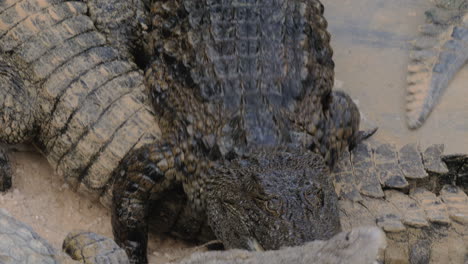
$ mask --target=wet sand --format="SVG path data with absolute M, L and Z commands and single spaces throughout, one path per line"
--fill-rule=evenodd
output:
M 408 50 L 408 42 L 416 33 L 416 27 L 424 21 L 424 11 L 431 5 L 425 0 L 395 0 L 391 1 L 379 0 L 323 0 L 325 12 L 332 38 L 336 68 L 336 77 L 335 86 L 349 93 L 358 103 L 367 127 L 376 126 L 380 128 L 375 137 L 401 146 L 409 142 L 419 142 L 422 148 L 434 143 L 445 143 L 447 153 L 468 152 L 468 86 L 468 66 L 464 67 L 451 84 L 439 104 L 421 129 L 414 131 L 408 130 L 405 123 L 404 104 Z M 109 211 L 98 204 L 93 203 L 69 190 L 62 178 L 56 175 L 43 157 L 33 152 L 25 151 L 14 154 L 12 158 L 14 169 L 13 189 L 5 194 L 0 194 L 0 206 L 6 209 L 16 217 L 30 225 L 41 235 L 52 243 L 55 247 L 60 248 L 63 239 L 69 231 L 76 229 L 89 230 L 112 237 Z M 151 263 L 162 263 L 179 258 L 193 251 L 193 246 L 169 238 L 151 237 L 149 253 Z

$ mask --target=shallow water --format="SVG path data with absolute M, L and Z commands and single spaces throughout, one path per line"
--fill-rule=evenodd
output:
M 434 143 L 445 143 L 445 153 L 464 153 L 468 151 L 468 65 L 463 68 L 451 83 L 437 106 L 424 125 L 417 130 L 409 130 L 406 125 L 405 116 L 405 105 L 406 73 L 410 40 L 417 34 L 417 26 L 424 23 L 424 11 L 431 7 L 431 3 L 427 0 L 322 0 L 325 7 L 325 16 L 329 23 L 329 30 L 332 35 L 332 46 L 334 50 L 334 60 L 336 65 L 335 86 L 349 93 L 358 104 L 366 124 L 380 127 L 375 139 L 384 139 L 400 146 L 410 142 L 419 142 L 422 149 Z

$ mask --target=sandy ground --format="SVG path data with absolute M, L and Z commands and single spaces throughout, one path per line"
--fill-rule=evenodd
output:
M 112 238 L 112 231 L 110 223 L 110 211 L 99 204 L 91 201 L 69 189 L 67 185 L 61 177 L 57 176 L 44 158 L 32 148 L 26 149 L 22 146 L 22 151 L 11 153 L 13 176 L 13 188 L 9 191 L 0 195 L 0 207 L 5 209 L 17 218 L 30 225 L 33 229 L 57 248 L 61 248 L 63 239 L 71 230 L 89 230 Z M 198 249 L 192 245 L 166 237 L 154 236 L 150 235 L 149 250 L 149 259 L 151 264 L 164 263 L 178 259 Z
M 429 2 L 425 0 L 323 0 L 332 37 L 336 67 L 336 87 L 348 92 L 358 103 L 367 124 L 379 126 L 380 130 L 375 137 L 392 142 L 400 146 L 408 142 L 418 142 L 424 147 L 433 143 L 446 143 L 446 153 L 464 152 L 468 151 L 468 105 L 465 100 L 468 96 L 468 67 L 465 67 L 450 85 L 441 102 L 422 129 L 409 132 L 404 122 L 404 103 L 408 42 L 415 34 L 417 26 L 424 21 L 423 11 L 429 7 Z M 61 247 L 62 240 L 68 232 L 74 229 L 90 230 L 111 237 L 110 215 L 108 210 L 72 192 L 59 176 L 55 175 L 45 159 L 32 150 L 13 153 L 12 158 L 14 174 L 13 189 L 5 194 L 0 194 L 0 207 L 7 209 L 11 214 L 30 225 L 57 248 Z M 194 251 L 193 246 L 168 238 L 150 237 L 150 263 L 162 263 L 179 258 Z

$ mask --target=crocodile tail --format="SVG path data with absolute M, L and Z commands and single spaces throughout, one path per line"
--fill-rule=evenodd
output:
M 411 129 L 419 128 L 424 122 L 438 102 L 450 81 L 454 76 L 466 62 L 468 58 L 468 14 L 464 8 L 465 13 L 459 11 L 454 13 L 453 10 L 446 10 L 439 7 L 433 11 L 425 12 L 429 22 L 419 28 L 420 36 L 413 43 L 410 53 L 410 61 L 408 67 L 406 107 L 407 123 Z M 448 19 L 443 17 L 452 16 Z

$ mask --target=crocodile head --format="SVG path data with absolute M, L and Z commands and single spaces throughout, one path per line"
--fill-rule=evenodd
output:
M 215 167 L 210 171 L 204 195 L 205 207 L 209 223 L 218 239 L 222 240 L 227 248 L 243 248 L 252 250 L 271 249 L 302 244 L 307 241 L 318 239 L 327 239 L 341 231 L 337 205 L 337 198 L 332 185 L 329 170 L 320 156 L 311 152 L 303 153 L 270 150 L 225 162 Z

